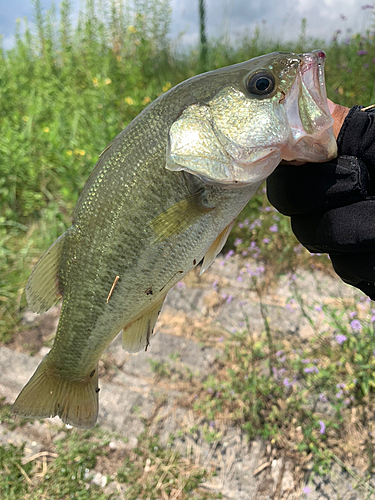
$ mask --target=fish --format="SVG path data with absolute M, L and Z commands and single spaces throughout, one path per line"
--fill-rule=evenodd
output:
M 12 414 L 37 419 L 59 416 L 64 423 L 80 428 L 91 428 L 96 424 L 98 413 L 98 362 L 102 353 L 118 333 L 122 330 L 122 347 L 131 353 L 148 348 L 157 319 L 168 291 L 202 261 L 200 273 L 206 270 L 222 249 L 236 218 L 262 183 L 281 161 L 324 162 L 336 156 L 336 144 L 332 128 L 333 121 L 328 108 L 324 77 L 325 53 L 319 50 L 303 54 L 277 52 L 192 77 L 160 96 L 139 114 L 102 152 L 80 195 L 72 216 L 72 225 L 57 239 L 36 264 L 26 285 L 26 297 L 31 311 L 44 313 L 62 297 L 62 309 L 53 345 L 13 404 Z

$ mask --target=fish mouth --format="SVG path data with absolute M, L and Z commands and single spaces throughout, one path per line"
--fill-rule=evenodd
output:
M 290 126 L 292 137 L 288 143 L 281 151 L 281 156 L 283 160 L 289 161 L 293 160 L 305 162 L 322 162 L 327 161 L 337 156 L 337 146 L 333 131 L 333 121 L 328 106 L 324 74 L 325 54 L 323 50 L 316 50 L 310 53 L 299 54 L 300 62 L 295 82 L 285 97 L 283 103 L 287 118 Z

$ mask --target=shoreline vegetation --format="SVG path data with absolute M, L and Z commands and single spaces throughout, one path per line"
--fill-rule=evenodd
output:
M 40 0 L 34 0 L 34 24 L 30 28 L 26 20 L 16 22 L 14 47 L 7 51 L 0 47 L 0 342 L 6 346 L 21 332 L 20 319 L 26 308 L 24 288 L 33 266 L 48 247 L 70 224 L 70 214 L 101 150 L 147 105 L 174 85 L 204 70 L 215 69 L 278 50 L 301 52 L 322 48 L 327 53 L 326 72 L 327 95 L 336 103 L 350 107 L 355 104 L 369 105 L 375 102 L 375 28 L 360 34 L 335 32 L 328 43 L 306 37 L 306 22 L 302 21 L 299 38 L 293 43 L 268 42 L 259 28 L 231 43 L 229 39 L 205 39 L 205 55 L 203 60 L 199 46 L 182 51 L 177 42 L 169 39 L 171 12 L 168 0 L 101 1 L 87 0 L 76 22 L 72 25 L 70 0 L 63 0 L 58 11 L 42 12 Z M 246 329 L 226 340 L 225 354 L 218 364 L 217 376 L 203 382 L 194 408 L 211 423 L 221 414 L 248 433 L 249 439 L 260 436 L 278 446 L 295 445 L 293 451 L 313 460 L 315 473 L 327 473 L 333 460 L 342 462 L 346 448 L 339 445 L 353 426 L 363 430 L 362 454 L 367 456 L 367 474 L 375 474 L 373 415 L 375 383 L 375 306 L 359 295 L 356 301 L 342 301 L 341 306 L 320 304 L 309 310 L 293 276 L 296 269 L 331 271 L 328 256 L 312 256 L 299 245 L 291 231 L 289 221 L 270 206 L 262 187 L 240 216 L 225 249 L 225 261 L 236 257 L 252 263 L 238 277 L 238 281 L 246 279 L 260 302 L 279 275 L 290 276 L 290 307 L 299 307 L 317 334 L 303 346 L 291 346 L 272 336 L 274 325 L 270 325 L 264 308 L 264 329 L 257 338 Z M 33 477 L 32 463 L 21 468 L 22 449 L 0 446 L 0 461 L 10 464 L 0 474 L 0 489 L 7 484 L 7 499 L 32 498 L 49 493 L 38 482 L 38 491 L 26 480 Z M 83 434 L 74 434 L 56 446 L 90 458 L 81 459 L 94 463 L 96 450 L 87 450 Z M 138 457 L 136 464 L 123 466 L 124 481 L 139 476 L 143 461 Z M 319 404 L 330 404 L 333 409 L 332 417 L 324 421 L 316 409 Z M 185 499 L 202 479 L 205 473 L 197 472 L 186 491 Z M 82 494 L 70 498 L 108 498 L 95 495 L 82 485 Z M 207 423 L 207 441 L 218 438 L 214 425 Z M 143 436 L 145 450 L 156 446 L 149 436 Z M 137 490 L 140 499 L 152 498 L 152 484 L 145 494 Z M 11 425 L 6 404 L 2 409 L 2 420 Z M 171 460 L 169 452 L 160 451 L 163 464 Z M 292 433 L 297 426 L 303 434 L 303 440 Z M 373 7 L 364 5 L 375 22 Z M 59 463 L 51 467 L 58 478 Z M 287 421 L 293 413 L 293 426 Z

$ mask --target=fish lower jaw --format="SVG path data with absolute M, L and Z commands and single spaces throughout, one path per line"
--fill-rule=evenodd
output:
M 289 161 L 314 162 L 318 163 L 328 161 L 336 157 L 337 155 L 337 144 L 331 128 L 330 128 L 312 136 L 306 135 L 302 136 L 291 145 L 289 144 L 281 150 L 281 156 L 282 160 Z
M 264 181 L 272 172 L 280 162 L 281 158 L 279 148 L 272 148 L 272 150 L 266 155 L 256 159 L 255 161 L 236 159 L 232 157 L 230 163 L 230 168 L 231 175 L 228 181 L 231 185 L 236 184 L 242 185 L 247 184 L 258 184 Z

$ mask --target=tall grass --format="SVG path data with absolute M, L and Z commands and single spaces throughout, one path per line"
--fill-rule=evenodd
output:
M 79 194 L 102 149 L 150 102 L 172 86 L 200 71 L 201 63 L 198 49 L 180 52 L 169 36 L 171 13 L 169 0 L 86 0 L 77 20 L 73 20 L 72 7 L 69 0 L 63 0 L 59 8 L 44 12 L 40 0 L 34 0 L 34 13 L 32 26 L 25 20 L 16 22 L 14 48 L 0 51 L 0 340 L 9 339 L 17 324 L 17 311 L 22 305 L 22 291 L 31 266 L 52 241 L 70 224 L 69 217 Z M 277 50 L 305 51 L 321 46 L 327 53 L 327 86 L 329 96 L 338 103 L 350 106 L 357 102 L 367 105 L 375 100 L 374 37 L 369 33 L 351 36 L 347 41 L 344 35 L 335 35 L 334 40 L 327 44 L 307 39 L 302 26 L 300 39 L 294 44 L 271 43 L 258 29 L 234 42 L 227 37 L 206 41 L 205 65 L 210 70 Z M 256 219 L 260 206 L 267 206 L 262 192 L 245 210 L 242 219 Z M 283 238 L 282 247 L 296 245 L 286 222 L 276 238 Z M 245 237 L 238 226 L 232 239 Z M 257 237 L 256 231 L 249 236 Z

